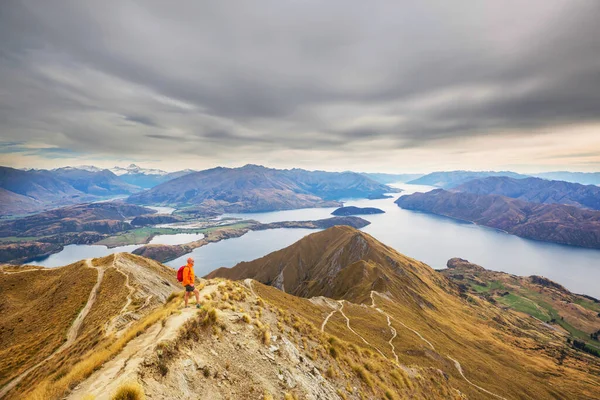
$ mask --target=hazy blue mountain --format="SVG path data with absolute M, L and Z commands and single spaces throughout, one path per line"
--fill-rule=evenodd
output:
M 380 183 L 387 184 L 402 182 L 402 183 L 411 181 L 420 178 L 425 174 L 399 174 L 377 173 L 361 173 L 361 174 L 370 178 Z
M 562 181 L 550 180 L 538 178 L 531 178 L 517 179 L 506 177 L 489 177 L 470 181 L 455 188 L 458 191 L 468 192 L 478 194 L 495 194 L 537 203 L 552 204 L 564 204 L 593 209 L 600 210 L 600 187 L 593 185 L 584 185 Z
M 126 194 L 131 194 L 140 191 L 140 187 L 125 182 L 112 172 L 107 169 L 95 171 L 73 167 L 63 167 L 52 171 L 57 177 L 68 183 L 76 189 L 82 192 L 99 196 L 110 196 Z
M 135 164 L 131 164 L 127 167 L 115 167 L 110 170 L 117 175 L 123 182 L 143 188 L 148 189 L 170 180 L 175 179 L 196 171 L 188 169 L 174 172 L 169 172 L 157 169 L 148 169 L 140 167 Z
M 133 195 L 129 198 L 130 202 L 141 204 L 156 204 L 200 207 L 206 211 L 237 212 L 264 211 L 327 206 L 339 206 L 338 202 L 329 200 L 352 197 L 379 197 L 394 190 L 359 174 L 350 172 L 338 173 L 319 171 L 308 171 L 299 169 L 285 170 L 273 169 L 255 165 L 247 165 L 240 168 L 226 168 L 220 167 L 194 173 L 163 183 L 147 191 Z
M 416 184 L 434 186 L 444 188 L 452 188 L 458 186 L 471 180 L 491 176 L 505 176 L 515 178 L 524 178 L 528 176 L 509 171 L 466 171 L 460 170 L 458 171 L 442 171 L 430 173 L 419 178 L 408 182 L 410 184 Z
M 529 175 L 536 177 L 553 180 L 559 180 L 587 185 L 600 185 L 600 172 L 593 172 L 589 173 L 581 172 L 557 171 L 555 172 L 550 172 L 531 174 Z
M 52 171 L 40 170 L 21 170 L 8 167 L 0 167 L 0 188 L 4 190 L 0 192 L 0 215 L 8 215 L 23 214 L 68 204 L 73 204 L 96 199 L 97 197 L 75 189 L 72 185 L 56 176 Z

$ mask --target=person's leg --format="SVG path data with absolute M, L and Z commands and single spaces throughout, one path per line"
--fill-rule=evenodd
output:
M 184 298 L 185 307 L 189 306 L 188 305 L 189 292 L 186 289 L 185 293 Z
M 198 289 L 194 289 L 194 293 L 196 298 L 196 303 L 199 304 L 200 304 L 199 291 Z

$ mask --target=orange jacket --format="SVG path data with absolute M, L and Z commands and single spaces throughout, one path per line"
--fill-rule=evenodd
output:
M 195 276 L 193 267 L 191 267 L 188 265 L 186 265 L 183 270 L 183 283 L 182 281 L 183 286 L 192 285 L 193 287 L 195 280 Z

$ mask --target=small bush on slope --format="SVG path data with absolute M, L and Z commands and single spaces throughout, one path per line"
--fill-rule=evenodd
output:
M 111 398 L 111 400 L 144 400 L 145 398 L 144 392 L 142 388 L 139 384 L 134 382 L 129 382 L 131 383 L 126 383 L 119 387 L 116 391 Z

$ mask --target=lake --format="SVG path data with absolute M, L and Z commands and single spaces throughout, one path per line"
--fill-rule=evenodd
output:
M 394 202 L 398 196 L 421 191 L 426 192 L 436 188 L 428 186 L 401 184 L 390 185 L 404 190 L 401 194 L 395 194 L 393 199 L 366 200 L 366 199 L 344 201 L 344 206 L 375 207 L 384 210 L 385 214 L 364 215 L 360 217 L 372 222 L 362 230 L 389 246 L 406 255 L 426 263 L 436 269 L 445 268 L 448 260 L 454 257 L 460 257 L 489 269 L 523 276 L 534 275 L 542 275 L 559 283 L 577 293 L 584 293 L 600 299 L 600 250 L 587 249 L 548 243 L 525 239 L 490 228 L 431 214 L 422 213 L 399 208 Z M 279 221 L 308 220 L 328 218 L 335 207 L 324 209 L 307 209 L 260 213 L 227 214 L 222 217 L 250 218 L 265 223 Z M 196 265 L 199 273 L 219 267 L 207 260 L 207 267 Z M 281 239 L 281 248 L 290 244 L 287 237 Z M 223 251 L 247 251 L 228 247 Z M 241 255 L 240 260 L 252 260 Z M 277 247 L 274 243 L 270 243 L 270 247 Z
M 444 268 L 448 259 L 455 257 L 463 258 L 489 269 L 520 275 L 542 275 L 563 285 L 572 291 L 600 298 L 600 251 L 547 243 L 524 239 L 492 229 L 443 217 L 401 209 L 393 202 L 399 195 L 435 189 L 427 186 L 399 184 L 394 186 L 405 190 L 400 194 L 394 194 L 394 198 L 375 200 L 347 200 L 344 205 L 377 207 L 385 210 L 385 214 L 366 215 L 361 217 L 372 222 L 363 231 L 406 255 L 422 261 L 437 269 Z M 241 261 L 249 261 L 289 245 L 316 230 L 298 229 L 277 229 L 251 232 L 241 237 L 210 244 L 166 264 L 175 267 L 181 266 L 190 255 L 196 259 L 196 274 L 202 276 L 216 268 L 223 266 L 230 267 Z M 319 208 L 259 213 L 227 214 L 221 217 L 233 217 L 268 222 L 321 219 L 331 217 L 331 213 L 335 208 Z M 82 246 L 72 245 L 40 262 L 39 265 L 52 266 L 63 265 L 83 258 L 96 257 L 107 254 L 96 255 L 99 246 Z M 105 252 L 126 251 L 130 246 L 114 249 L 103 248 Z
M 143 245 L 129 245 L 110 248 L 103 245 L 66 245 L 61 252 L 45 257 L 39 259 L 28 263 L 30 265 L 41 265 L 47 267 L 54 267 L 67 265 L 82 259 L 104 257 L 111 254 L 123 252 L 131 252 Z M 201 233 L 194 234 L 182 233 L 181 234 L 165 235 L 156 235 L 151 239 L 150 244 L 161 244 L 174 245 L 187 243 L 205 238 Z

